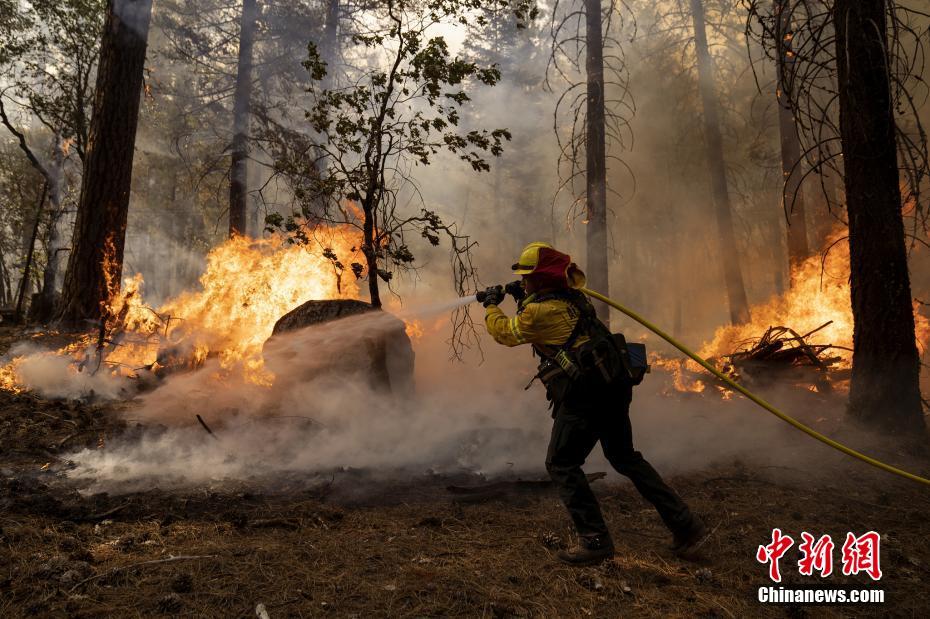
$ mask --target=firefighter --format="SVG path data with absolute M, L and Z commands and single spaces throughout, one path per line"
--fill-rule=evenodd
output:
M 673 535 L 672 550 L 680 556 L 691 557 L 707 537 L 707 528 L 633 446 L 629 411 L 633 385 L 628 358 L 624 358 L 617 341 L 597 316 L 586 296 L 578 290 L 585 285 L 585 276 L 569 257 L 542 242 L 533 242 L 524 249 L 512 272 L 522 276 L 522 282 L 489 288 L 482 296 L 487 331 L 498 343 L 510 347 L 529 343 L 540 360 L 538 376 L 546 387 L 554 422 L 545 465 L 576 528 L 578 544 L 557 554 L 560 561 L 572 565 L 594 565 L 614 555 L 614 545 L 598 504 L 581 467 L 599 440 L 607 460 L 620 473 L 629 477 L 642 496 L 652 503 Z M 508 317 L 499 307 L 507 292 L 519 301 L 515 317 Z

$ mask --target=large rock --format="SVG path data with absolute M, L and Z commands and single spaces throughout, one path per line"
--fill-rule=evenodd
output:
M 281 317 L 274 326 L 272 335 L 266 343 L 263 350 L 268 368 L 277 375 L 299 380 L 311 380 L 322 373 L 359 374 L 366 376 L 373 387 L 380 389 L 386 388 L 399 395 L 407 395 L 413 390 L 414 352 L 403 321 L 382 310 L 377 310 L 367 303 L 355 300 L 312 300 L 301 305 Z M 324 329 L 300 332 L 309 327 L 334 322 L 343 321 Z

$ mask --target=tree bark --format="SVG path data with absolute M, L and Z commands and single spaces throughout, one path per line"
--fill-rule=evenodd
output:
M 0 255 L 0 304 L 6 307 L 10 305 L 12 301 L 10 287 L 11 285 L 8 270 L 5 263 L 5 258 L 1 252 Z
M 327 73 L 322 83 L 323 89 L 327 90 L 332 89 L 335 83 L 335 79 L 334 71 L 340 57 L 339 29 L 340 7 L 340 0 L 328 0 L 324 31 L 323 44 L 323 58 L 327 64 Z
M 695 37 L 699 86 L 703 109 L 705 138 L 713 192 L 716 218 L 721 250 L 720 257 L 723 262 L 723 269 L 731 322 L 737 324 L 748 322 L 750 318 L 748 303 L 741 271 L 740 259 L 736 244 L 723 152 L 722 137 L 719 124 L 718 105 L 715 91 L 712 60 L 708 49 L 704 11 L 701 0 L 691 0 L 692 15 Z
M 93 112 L 71 252 L 66 270 L 58 321 L 65 326 L 80 326 L 87 320 L 99 320 L 104 314 L 106 303 L 119 292 L 132 176 L 132 166 L 149 26 L 153 0 L 110 0 L 102 38 Z
M 606 203 L 606 154 L 602 17 L 600 0 L 585 0 L 586 26 L 586 65 L 587 87 L 586 131 L 586 186 L 587 208 L 586 241 L 587 250 L 586 267 L 588 287 L 609 296 L 609 284 Z M 604 304 L 597 304 L 598 316 L 605 324 L 609 324 L 609 308 Z
M 888 69 L 886 6 L 885 0 L 836 0 L 833 9 L 839 89 L 840 124 L 849 230 L 851 300 L 854 323 L 853 358 L 849 411 L 853 418 L 888 432 L 905 432 L 925 438 L 919 386 L 919 364 L 905 241 L 897 159 L 895 126 Z
M 36 211 L 31 234 L 28 239 L 23 275 L 19 287 L 15 310 L 15 316 L 17 321 L 22 318 L 23 305 L 25 298 L 30 296 L 31 285 L 30 274 L 33 260 L 35 245 L 49 188 L 47 181 L 43 186 Z
M 62 213 L 61 194 L 63 188 L 64 170 L 64 154 L 60 135 L 56 135 L 53 162 L 52 185 L 49 191 L 49 202 L 50 206 L 46 238 L 46 262 L 43 274 L 42 296 L 37 307 L 30 309 L 30 318 L 38 322 L 46 322 L 52 317 L 57 301 L 56 281 L 59 273 L 59 251 L 61 247 L 59 228 L 60 218 Z
M 801 149 L 793 112 L 790 103 L 790 79 L 794 71 L 795 58 L 792 42 L 793 33 L 791 25 L 791 0 L 774 0 L 775 34 L 777 45 L 777 67 L 776 94 L 778 106 L 783 184 L 781 194 L 781 200 L 787 223 L 787 237 L 789 265 L 789 274 L 810 256 L 806 223 L 804 197 L 800 189 L 801 181 L 803 176 L 800 163 Z
M 375 214 L 373 205 L 367 204 L 363 204 L 363 211 L 364 215 L 363 226 L 363 241 L 364 239 L 363 253 L 366 258 L 367 273 L 370 298 L 370 304 L 375 308 L 380 309 L 382 306 L 380 295 L 378 279 L 378 260 L 376 245 L 374 223 Z
M 770 217 L 771 238 L 766 240 L 771 246 L 772 272 L 772 281 L 774 293 L 780 296 L 785 292 L 785 267 L 788 263 L 785 257 L 785 251 L 784 247 L 786 235 L 782 232 L 782 217 L 773 211 Z
M 237 74 L 234 97 L 233 118 L 233 130 L 230 177 L 229 232 L 230 236 L 247 234 L 247 211 L 249 130 L 251 107 L 253 48 L 257 14 L 256 0 L 243 0 L 240 22 L 240 33 Z

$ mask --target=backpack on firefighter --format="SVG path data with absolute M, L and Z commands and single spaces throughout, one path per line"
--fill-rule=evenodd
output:
M 606 383 L 622 382 L 633 386 L 639 385 L 650 368 L 647 361 L 645 345 L 638 343 L 628 343 L 622 333 L 611 333 L 597 317 L 594 308 L 584 295 L 575 289 L 545 293 L 537 296 L 532 301 L 541 302 L 552 299 L 561 299 L 571 304 L 579 313 L 576 323 L 567 340 L 560 346 L 534 344 L 534 349 L 540 359 L 538 370 L 534 378 L 539 378 L 546 388 L 548 399 L 555 401 L 562 400 L 579 380 L 586 376 L 598 377 Z M 575 344 L 583 334 L 589 339 L 575 348 Z

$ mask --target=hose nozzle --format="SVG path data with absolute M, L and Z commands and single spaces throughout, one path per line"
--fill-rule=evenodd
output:
M 475 296 L 477 301 L 483 304 L 492 305 L 500 304 L 504 297 L 504 290 L 502 285 L 494 285 L 496 286 L 491 286 L 482 291 L 478 291 Z

